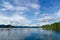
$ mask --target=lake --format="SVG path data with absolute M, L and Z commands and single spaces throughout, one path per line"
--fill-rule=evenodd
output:
M 0 28 L 0 40 L 60 40 L 60 32 L 56 32 L 51 30 L 47 30 L 42 28 Z

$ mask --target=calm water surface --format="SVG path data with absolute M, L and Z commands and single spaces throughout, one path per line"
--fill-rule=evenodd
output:
M 42 28 L 0 28 L 0 40 L 60 40 L 60 32 L 56 32 L 51 30 L 49 31 L 50 30 L 46 30 Z

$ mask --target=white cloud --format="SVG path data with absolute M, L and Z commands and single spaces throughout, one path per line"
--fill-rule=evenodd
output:
M 54 17 L 52 19 L 56 21 L 60 19 L 60 10 L 59 10 L 55 13 L 54 13 L 52 17 Z
M 60 10 L 58 10 L 55 14 L 51 15 L 47 14 L 42 14 L 43 17 L 36 20 L 40 21 L 40 26 L 53 23 L 56 22 L 58 22 L 56 21 L 60 19 Z M 53 20 L 54 20 L 54 21 L 53 22 Z M 50 21 L 51 21 L 51 22 L 50 23 Z
M 31 24 L 32 20 L 28 20 L 27 18 L 21 15 L 22 14 L 25 15 L 24 12 L 28 12 L 28 11 L 34 13 L 35 15 L 39 15 L 39 12 L 38 12 L 39 11 L 40 5 L 36 3 L 31 3 L 29 4 L 29 2 L 27 4 L 23 4 L 28 6 L 21 6 L 19 5 L 19 6 L 14 6 L 13 4 L 10 3 L 10 2 L 3 2 L 2 6 L 5 8 L 2 8 L 2 11 L 3 13 L 0 12 L 1 14 L 5 14 L 5 12 L 8 13 L 9 16 L 6 16 L 6 15 L 0 15 L 0 24 L 11 24 L 11 21 L 13 25 L 29 25 L 30 26 L 32 25 L 32 26 L 36 26 L 37 24 Z M 36 9 L 37 11 L 32 12 L 33 10 L 30 11 L 30 8 L 29 7 L 30 7 L 35 10 Z M 10 10 L 10 13 L 13 14 L 11 16 L 7 10 Z M 13 12 L 11 12 L 12 10 Z M 4 12 L 4 11 L 6 11 Z M 21 0 L 20 0 L 21 1 Z M 36 1 L 35 2 L 36 2 Z M 29 5 L 28 5 L 29 4 Z M 34 12 L 35 12 L 35 13 Z M 28 15 L 27 16 L 28 16 Z
M 28 11 L 28 8 L 24 6 L 15 6 L 9 2 L 3 2 L 2 6 L 5 8 L 2 8 L 2 11 L 7 10 L 18 11 Z
M 40 26 L 44 25 L 51 24 L 50 22 L 42 22 L 41 21 Z
M 29 9 L 27 7 L 17 6 L 15 8 L 16 11 L 20 10 L 21 11 L 28 11 Z
M 37 9 L 39 9 L 41 7 L 37 4 L 31 4 L 31 7 Z
M 5 8 L 2 8 L 2 12 L 3 11 L 9 10 L 17 12 L 21 11 L 26 12 L 31 11 L 30 12 L 33 10 L 30 11 L 30 8 L 28 7 L 30 7 L 37 10 L 38 11 L 39 11 L 40 7 L 40 5 L 36 3 L 31 3 L 25 4 L 28 6 L 15 6 L 9 2 L 3 2 L 2 6 Z M 38 12 L 35 13 L 36 14 L 38 15 Z
M 37 16 L 41 13 L 39 12 L 35 12 L 34 15 Z
M 35 4 L 39 3 L 39 0 L 13 0 L 14 2 L 14 4 L 22 6 L 25 6 L 30 3 L 37 3 Z
M 11 3 L 7 2 L 3 2 L 3 7 L 4 7 L 8 10 L 12 10 L 14 8 L 12 4 L 11 6 Z
M 2 8 L 2 11 L 6 11 L 8 9 Z
M 0 24 L 9 24 L 9 20 L 8 22 L 9 18 L 8 17 L 1 15 L 0 16 Z
M 36 24 L 31 24 L 28 26 L 39 26 Z
M 16 25 L 20 25 L 29 24 L 31 21 L 24 17 L 17 14 L 9 17 L 4 15 L 0 15 L 0 24 L 7 24 Z
M 26 4 L 28 0 L 13 0 L 14 2 L 14 4 L 22 6 L 26 5 Z
M 46 16 L 37 20 L 41 21 L 39 22 L 47 22 L 52 20 L 52 17 L 48 16 Z
M 60 18 L 60 11 L 59 9 L 55 16 L 59 18 Z
M 40 26 L 40 24 L 38 25 L 39 24 L 34 24 L 30 23 L 32 24 L 25 24 L 25 26 L 31 26 L 29 27 L 36 26 Z
M 48 16 L 50 15 L 46 13 L 42 13 L 41 16 Z
M 23 6 L 28 8 L 31 7 L 33 9 L 39 10 L 40 9 L 40 5 L 38 3 L 40 2 L 37 0 L 12 0 L 15 2 L 13 3 L 19 6 Z M 18 6 L 17 8 L 20 10 Z
M 39 10 L 40 9 L 40 5 L 38 4 L 32 3 L 27 5 L 34 9 Z
M 39 10 L 40 9 L 40 5 L 36 3 L 30 3 L 24 4 L 25 6 L 22 6 L 18 5 L 20 6 L 15 6 L 9 2 L 4 2 L 3 0 L 3 7 L 6 7 L 2 10 L 6 10 L 4 9 L 9 10 L 14 10 L 19 11 L 17 10 L 24 11 L 28 11 L 30 9 L 27 7 L 30 7 L 34 9 Z M 22 0 L 20 0 L 20 1 L 21 1 Z M 23 4 L 22 4 L 22 5 L 23 5 Z

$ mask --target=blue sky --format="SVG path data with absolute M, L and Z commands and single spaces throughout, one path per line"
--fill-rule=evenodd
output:
M 9 25 L 7 24 L 15 25 L 28 26 L 37 26 L 38 25 L 39 26 L 53 23 L 55 22 L 59 22 L 60 20 L 60 0 L 0 0 L 0 24 L 4 24 Z

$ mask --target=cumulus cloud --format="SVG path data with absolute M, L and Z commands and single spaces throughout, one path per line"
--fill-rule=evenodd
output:
M 26 12 L 30 11 L 31 13 L 33 10 L 32 9 L 36 10 L 38 12 L 40 8 L 40 5 L 36 3 L 27 3 L 26 6 L 15 6 L 9 2 L 4 2 L 4 0 L 2 6 L 5 8 L 2 8 L 2 11 L 10 10 L 13 11 L 18 11 L 16 12 L 21 11 Z M 31 8 L 29 8 L 30 6 Z M 31 9 L 31 11 L 29 10 Z M 22 3 L 22 5 L 23 5 L 23 4 Z M 35 11 L 34 10 L 34 12 L 35 12 Z M 36 14 L 37 14 L 37 13 L 36 12 Z
M 44 25 L 51 24 L 50 22 L 42 22 L 41 21 L 40 26 Z
M 60 19 L 60 10 L 57 11 L 58 12 L 51 15 L 46 13 L 42 13 L 42 14 L 40 14 L 40 5 L 38 0 L 13 0 L 13 3 L 7 1 L 4 1 L 2 2 L 2 8 L 0 8 L 1 10 L 0 10 L 0 24 L 11 24 L 12 23 L 13 25 L 37 26 L 37 25 L 45 25 L 45 24 L 50 24 L 50 21 L 58 19 L 57 20 Z M 29 20 L 29 13 L 30 13 L 30 15 L 33 14 L 32 16 L 33 16 L 33 18 L 30 16 L 32 18 Z M 33 24 L 33 21 L 35 24 Z M 5 13 L 7 13 L 6 15 Z M 6 16 L 8 14 L 8 16 Z M 35 21 L 35 19 L 37 20 Z M 37 22 L 36 24 L 35 22 Z M 38 19 L 37 16 L 38 16 Z M 24 15 L 26 15 L 24 16 Z M 0 6 L 1 6 L 1 5 Z M 28 14 L 27 13 L 28 13 Z M 11 14 L 12 14 L 12 15 Z M 39 14 L 40 14 L 40 15 Z M 39 16 L 38 15 L 39 15 Z M 36 18 L 35 18 L 36 17 Z M 38 23 L 38 24 L 37 24 Z
M 0 15 L 0 24 L 11 24 L 11 25 L 25 25 L 25 26 L 37 26 L 36 22 L 35 24 L 32 24 L 33 21 L 35 20 L 29 20 L 29 18 L 27 18 L 28 16 L 27 14 L 24 14 L 26 12 L 26 13 L 29 13 L 29 12 L 34 13 L 35 16 L 34 17 L 40 14 L 39 9 L 40 9 L 40 5 L 38 4 L 38 0 L 14 0 L 14 2 L 13 3 L 18 4 L 18 5 L 15 5 L 11 3 L 12 2 L 4 1 L 2 2 L 2 8 L 1 9 L 2 11 L 0 11 L 0 13 L 1 15 Z M 27 17 L 23 16 L 26 15 Z M 7 13 L 6 15 L 5 12 Z M 8 14 L 8 16 L 6 16 Z M 32 16 L 31 19 L 32 19 Z M 20 4 L 22 4 L 20 5 Z M 10 14 L 10 13 L 12 13 Z M 21 15 L 21 14 L 23 14 Z M 12 15 L 11 15 L 12 14 Z
M 39 0 L 13 0 L 14 2 L 14 4 L 22 6 L 25 6 L 29 3 L 37 3 L 35 4 L 39 3 Z
M 24 26 L 31 26 L 29 27 L 36 26 L 41 26 L 37 24 L 28 23 L 30 24 L 24 24 Z
M 16 5 L 15 10 L 19 10 L 18 11 L 20 10 L 21 11 L 28 11 L 29 9 L 27 7 L 17 6 Z
M 56 17 L 60 18 L 60 10 L 58 10 L 57 14 L 56 12 Z
M 9 16 L 6 16 L 6 15 L 0 15 L 0 24 L 11 24 L 12 25 L 38 26 L 38 24 L 36 23 L 35 24 L 32 24 L 32 21 L 34 21 L 34 20 L 29 20 L 29 18 L 27 18 L 25 16 L 23 16 L 24 15 L 24 12 L 28 13 L 27 12 L 31 12 L 34 13 L 35 16 L 33 17 L 38 16 L 41 13 L 39 12 L 40 6 L 38 3 L 29 3 L 29 2 L 27 4 L 24 4 L 25 6 L 21 6 L 20 4 L 19 6 L 15 6 L 9 2 L 3 2 L 3 4 L 2 5 L 4 8 L 2 8 L 2 12 L 6 11 L 8 14 L 9 12 L 7 12 L 7 10 L 10 10 L 15 12 L 11 12 L 13 14 Z M 49 22 L 48 21 L 52 20 L 52 17 L 51 16 L 46 16 L 44 15 L 44 17 L 37 19 L 36 17 L 37 21 L 42 22 L 42 24 L 41 25 L 43 25 L 43 24 L 48 24 Z M 34 11 L 32 9 L 34 9 Z M 0 12 L 1 14 L 3 14 Z M 27 14 L 25 14 L 26 16 Z M 21 15 L 21 14 L 23 14 Z M 40 23 L 39 24 L 40 25 Z M 20 0 L 21 1 L 21 0 Z M 22 5 L 23 5 L 23 4 Z M 30 11 L 31 10 L 31 11 Z M 32 11 L 33 11 L 33 12 Z M 4 14 L 4 13 L 3 13 Z M 42 15 L 43 16 L 43 15 Z M 32 19 L 32 18 L 31 18 Z
M 32 3 L 27 5 L 34 9 L 39 10 L 40 9 L 40 5 L 38 4 Z
M 60 10 L 57 11 L 57 12 L 52 15 L 46 14 L 42 14 L 43 17 L 38 19 L 37 20 L 41 22 L 40 25 L 44 25 L 49 24 L 56 22 L 57 22 L 57 19 L 59 22 L 60 18 Z
M 21 25 L 28 24 L 32 21 L 30 21 L 26 18 L 17 14 L 9 17 L 4 15 L 0 15 L 0 24 L 6 24 L 9 25 L 7 24 L 16 25 Z
M 3 1 L 3 4 L 2 5 L 4 8 L 1 8 L 2 10 L 0 13 L 1 15 L 0 15 L 0 24 L 11 24 L 11 25 L 29 25 L 29 26 L 32 25 L 32 26 L 36 24 L 31 24 L 32 20 L 30 20 L 27 18 L 23 16 L 24 15 L 24 12 L 28 12 L 30 10 L 29 6 L 32 7 L 32 9 L 38 9 L 39 8 L 39 5 L 35 3 L 32 3 L 32 4 L 30 3 L 30 4 L 28 3 L 29 5 L 26 6 L 20 6 L 20 5 L 19 6 L 15 6 L 9 2 L 7 1 L 7 2 Z M 5 12 L 8 13 L 9 16 L 6 16 Z M 34 11 L 36 15 L 38 15 L 38 12 L 36 12 Z M 12 13 L 12 15 L 8 12 L 8 10 Z M 32 12 L 32 10 L 30 12 Z M 6 11 L 4 12 L 4 11 Z M 12 12 L 13 11 L 13 12 Z M 22 15 L 21 15 L 22 14 Z
M 26 6 L 30 7 L 34 9 L 39 9 L 40 7 L 39 3 L 38 5 L 39 1 L 40 0 L 13 0 L 14 2 L 14 4 L 21 6 L 27 7 Z
M 41 12 L 36 12 L 38 11 L 34 12 L 34 16 L 38 16 L 40 13 Z
M 15 6 L 9 2 L 3 2 L 3 5 L 4 9 L 2 7 L 2 10 L 14 10 L 19 11 L 19 10 L 22 11 L 28 10 L 28 8 L 24 6 Z
M 56 20 L 55 21 L 60 19 L 60 10 L 57 11 L 57 12 L 53 14 L 52 19 L 52 20 Z
M 0 8 L 1 9 L 0 14 L 2 11 L 6 11 L 8 9 L 4 8 Z
M 7 2 L 3 2 L 3 8 L 4 6 L 6 10 L 12 10 L 14 8 L 12 4 L 11 6 L 11 3 Z
M 47 22 L 52 20 L 52 17 L 48 16 L 46 16 L 37 20 L 41 21 L 39 22 Z

